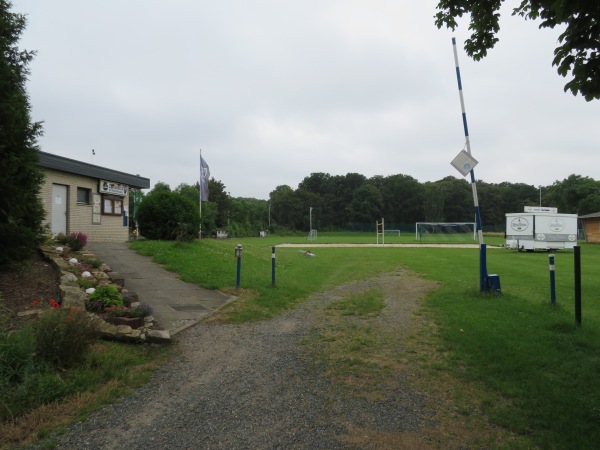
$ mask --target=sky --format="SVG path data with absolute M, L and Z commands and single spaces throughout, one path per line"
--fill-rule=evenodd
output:
M 355 173 L 371 176 L 409 175 L 421 182 L 462 176 L 450 163 L 466 145 L 451 40 L 456 37 L 472 156 L 480 163 L 474 168 L 476 179 L 491 183 L 510 182 L 546 187 L 573 174 L 600 179 L 600 101 L 588 102 L 562 90 L 568 80 L 558 75 L 552 61 L 560 30 L 539 30 L 538 23 L 509 15 L 519 0 L 507 0 L 500 23 L 499 42 L 482 61 L 471 61 L 462 48 L 469 31 L 466 19 L 461 20 L 457 31 L 438 29 L 434 24 L 437 0 L 144 0 L 81 1 L 77 0 L 13 0 L 12 11 L 27 14 L 28 24 L 19 43 L 20 49 L 37 50 L 27 85 L 33 121 L 43 121 L 44 134 L 38 141 L 42 151 L 149 178 L 152 186 L 159 181 L 176 188 L 180 183 L 195 184 L 199 179 L 199 151 L 209 166 L 211 177 L 223 183 L 230 196 L 264 199 L 281 184 L 296 188 L 305 177 L 318 172 L 339 175 Z

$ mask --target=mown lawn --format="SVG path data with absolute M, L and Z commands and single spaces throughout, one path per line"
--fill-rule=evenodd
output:
M 533 446 L 541 448 L 596 448 L 600 443 L 600 389 L 597 379 L 600 369 L 600 279 L 597 274 L 600 263 L 600 246 L 582 244 L 582 326 L 576 326 L 574 316 L 573 251 L 556 253 L 556 305 L 550 306 L 548 253 L 524 253 L 503 249 L 488 249 L 488 271 L 500 275 L 503 292 L 501 296 L 480 294 L 478 288 L 478 249 L 434 248 L 311 248 L 311 243 L 340 239 L 344 236 L 319 237 L 317 241 L 274 237 L 233 240 L 204 240 L 188 244 L 141 241 L 132 242 L 132 247 L 141 253 L 150 255 L 186 280 L 213 289 L 234 290 L 236 281 L 236 261 L 233 250 L 239 241 L 243 246 L 240 300 L 225 311 L 227 320 L 237 322 L 267 318 L 295 305 L 313 293 L 350 280 L 367 278 L 405 265 L 426 278 L 438 281 L 441 287 L 426 299 L 424 313 L 437 322 L 439 347 L 444 363 L 436 368 L 490 393 L 492 397 L 482 396 L 480 406 L 495 424 L 520 435 Z M 276 285 L 271 284 L 271 248 L 279 242 L 306 243 L 304 248 L 276 248 Z M 310 248 L 317 256 L 308 258 L 301 252 Z

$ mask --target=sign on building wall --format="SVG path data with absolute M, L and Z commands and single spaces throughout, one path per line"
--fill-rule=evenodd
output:
M 99 192 L 105 194 L 109 194 L 121 196 L 126 196 L 128 192 L 128 185 L 113 182 L 105 180 L 99 180 Z
M 95 224 L 100 225 L 101 223 L 101 195 L 99 194 L 94 193 L 93 195 L 92 212 L 92 224 Z

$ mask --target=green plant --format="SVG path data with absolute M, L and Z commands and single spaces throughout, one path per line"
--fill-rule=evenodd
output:
M 85 278 L 79 277 L 77 280 L 77 284 L 83 289 L 94 288 L 96 287 L 98 283 L 97 279 L 93 277 Z
M 112 285 L 106 285 L 97 288 L 88 298 L 86 301 L 86 310 L 94 312 L 103 312 L 107 307 L 118 306 L 123 306 L 123 301 L 116 287 Z
M 68 237 L 63 233 L 58 233 L 54 238 L 54 239 L 58 244 L 67 245 L 68 241 Z
M 92 267 L 93 268 L 98 269 L 102 265 L 102 261 L 96 258 L 87 258 L 83 257 L 79 259 L 80 263 L 88 265 Z
M 148 305 L 143 304 L 132 308 L 128 308 L 123 306 L 114 306 L 105 308 L 104 312 L 110 316 L 115 317 L 145 317 L 152 313 L 152 308 Z
M 199 216 L 198 209 L 193 201 L 181 194 L 169 190 L 161 189 L 162 190 L 154 191 L 145 196 L 139 207 L 137 218 L 139 222 L 140 230 L 141 235 L 150 240 L 192 240 L 199 227 Z
M 32 329 L 35 336 L 36 348 L 36 355 L 54 366 L 58 368 L 68 368 L 81 361 L 90 346 L 97 338 L 97 331 L 92 319 L 83 311 L 73 309 L 69 310 L 63 309 L 56 309 L 46 312 L 32 324 Z

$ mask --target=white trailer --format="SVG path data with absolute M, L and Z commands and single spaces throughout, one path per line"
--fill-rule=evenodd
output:
M 531 251 L 542 250 L 573 249 L 577 244 L 577 214 L 559 214 L 557 208 L 539 207 L 530 207 L 526 206 L 523 213 L 506 213 L 506 248 Z

